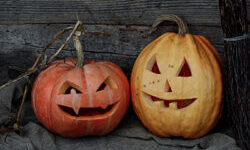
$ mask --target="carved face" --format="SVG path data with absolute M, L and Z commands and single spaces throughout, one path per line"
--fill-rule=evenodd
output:
M 54 99 L 55 105 L 59 106 L 60 110 L 67 116 L 69 117 L 86 118 L 93 119 L 97 116 L 101 116 L 101 115 L 105 116 L 115 109 L 114 107 L 118 104 L 120 99 L 118 93 L 120 92 L 116 84 L 109 75 L 103 78 L 98 77 L 98 75 L 94 74 L 91 75 L 91 78 L 84 78 L 84 75 L 78 72 L 78 69 L 69 72 L 62 77 L 58 79 L 56 86 L 54 87 L 57 94 L 53 97 Z M 89 79 L 90 85 L 89 89 L 86 84 L 86 79 Z M 76 76 L 76 74 L 80 75 L 74 79 L 70 78 L 71 75 Z M 83 77 L 85 81 L 78 81 Z M 96 82 L 98 84 L 92 84 Z M 90 80 L 94 79 L 94 81 Z
M 162 36 L 147 46 L 139 56 L 137 59 L 132 72 L 131 81 L 132 102 L 135 110 L 144 125 L 151 131 L 157 135 L 166 137 L 171 136 L 182 136 L 188 138 L 194 138 L 199 137 L 207 133 L 215 124 L 218 119 L 220 111 L 222 92 L 222 85 L 220 69 L 214 53 L 214 49 L 203 37 L 193 36 L 189 34 L 183 36 L 173 33 L 169 33 Z
M 75 67 L 75 60 L 69 59 L 65 62 L 59 61 L 54 64 L 42 72 L 38 77 L 34 85 L 32 93 L 32 102 L 35 113 L 39 121 L 52 131 L 64 136 L 71 137 L 76 137 L 86 135 L 103 135 L 113 130 L 121 120 L 126 112 L 129 104 L 129 91 L 128 82 L 125 76 L 118 66 L 109 62 L 93 62 L 82 67 Z
M 175 99 L 175 97 L 168 99 L 169 98 L 163 99 L 161 99 L 162 96 L 158 97 L 153 95 L 155 94 L 150 92 L 152 91 L 156 91 L 164 96 L 167 92 L 169 96 L 170 93 L 179 93 L 174 91 L 173 91 L 169 82 L 169 79 L 175 80 L 178 79 L 184 80 L 184 79 L 188 80 L 192 80 L 192 73 L 188 64 L 185 58 L 183 58 L 181 62 L 176 64 L 181 66 L 177 67 L 174 66 L 176 65 L 169 63 L 165 68 L 161 69 L 164 74 L 167 74 L 165 75 L 161 75 L 161 72 L 159 68 L 156 60 L 156 56 L 154 55 L 149 61 L 147 65 L 146 71 L 149 71 L 148 75 L 154 80 L 149 80 L 148 77 L 143 77 L 147 80 L 143 86 L 143 87 L 142 91 L 145 96 L 148 103 L 152 105 L 152 103 L 159 101 L 165 107 L 170 107 L 173 109 L 181 109 L 186 107 L 193 103 L 197 98 L 195 95 L 193 96 L 188 97 L 184 98 L 185 97 Z M 169 74 L 166 70 L 166 69 L 171 71 Z M 183 90 L 179 92 L 181 93 L 185 92 L 183 91 L 184 89 L 181 89 Z M 176 73 L 170 73 L 173 72 L 176 71 Z M 165 60 L 164 64 L 167 63 Z M 173 68 L 177 68 L 177 70 L 175 69 Z M 172 83 L 174 84 L 174 80 Z M 174 89 L 178 90 L 177 88 Z M 183 79 L 180 78 L 185 78 Z

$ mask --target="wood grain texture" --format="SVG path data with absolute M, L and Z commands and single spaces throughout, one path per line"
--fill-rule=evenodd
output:
M 116 25 L 118 26 L 110 25 L 85 25 L 84 28 L 90 31 L 106 32 L 111 36 L 106 36 L 99 34 L 85 34 L 81 41 L 87 59 L 104 60 L 109 60 L 121 66 L 124 71 L 129 75 L 133 66 L 133 64 L 137 56 L 145 46 L 162 34 L 169 31 L 177 31 L 177 26 L 160 26 L 158 30 L 151 35 L 147 35 L 151 27 L 147 26 L 130 26 Z M 0 73 L 0 77 L 4 78 L 7 81 L 6 75 L 8 75 L 8 69 L 12 74 L 16 72 L 9 68 L 19 69 L 23 73 L 27 68 L 31 67 L 39 53 L 56 32 L 70 25 L 62 24 L 54 24 L 50 25 L 42 24 L 37 24 L 35 25 L 0 25 L 0 48 L 1 46 L 0 55 L 0 69 L 6 70 Z M 191 26 L 190 31 L 194 34 L 199 34 L 207 37 L 218 50 L 220 52 L 222 52 L 223 44 L 222 33 L 220 27 L 195 26 Z M 76 55 L 72 40 L 59 55 L 57 59 L 68 57 L 75 57 Z M 47 51 L 47 55 L 51 56 L 61 44 L 68 34 L 56 41 L 54 45 Z
M 215 25 L 220 25 L 220 19 L 218 1 L 212 0 L 163 0 L 154 1 L 148 0 L 129 0 L 131 1 L 123 0 L 77 0 L 24 0 L 20 1 L 14 0 L 2 0 L 0 3 L 0 24 L 23 24 L 32 23 L 30 24 L 39 23 L 74 23 L 77 19 L 77 14 L 79 19 L 83 21 L 84 24 L 98 24 L 143 25 L 152 25 L 153 21 L 159 16 L 165 14 L 175 14 L 185 18 L 190 24 Z M 248 12 L 250 12 L 250 0 L 248 0 Z M 248 20 L 250 20 L 250 15 L 248 15 Z

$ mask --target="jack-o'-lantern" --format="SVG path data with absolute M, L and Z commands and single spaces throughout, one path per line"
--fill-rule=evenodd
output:
M 197 35 L 193 35 L 186 33 L 187 29 L 184 22 L 178 17 L 174 15 L 167 15 L 160 21 L 155 24 L 158 24 L 165 19 L 167 20 L 176 21 L 179 26 L 179 34 L 175 33 L 166 33 L 161 36 L 144 48 L 138 57 L 133 68 L 131 78 L 131 85 L 132 101 L 134 109 L 139 118 L 148 130 L 161 137 L 177 136 L 181 136 L 185 138 L 197 138 L 202 136 L 209 132 L 215 125 L 220 117 L 222 100 L 222 76 L 220 68 L 221 62 L 221 58 L 214 48 L 204 37 Z
M 66 137 L 76 137 L 88 135 L 105 135 L 114 129 L 119 123 L 127 111 L 129 104 L 129 86 L 127 78 L 119 67 L 113 63 L 107 61 L 97 62 L 92 61 L 83 65 L 79 65 L 81 56 L 78 56 L 78 60 L 69 58 L 64 60 L 60 60 L 55 62 L 39 74 L 33 86 L 32 95 L 32 105 L 37 118 L 41 123 L 51 131 Z M 78 49 L 79 47 L 79 40 L 78 42 Z

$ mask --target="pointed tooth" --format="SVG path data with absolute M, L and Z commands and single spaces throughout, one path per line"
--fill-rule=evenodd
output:
M 81 107 L 75 106 L 73 108 L 74 112 L 78 115 L 80 108 Z

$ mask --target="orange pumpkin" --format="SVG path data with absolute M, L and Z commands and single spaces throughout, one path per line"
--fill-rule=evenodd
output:
M 216 124 L 220 116 L 222 100 L 222 76 L 220 68 L 221 58 L 215 49 L 206 38 L 198 35 L 187 34 L 187 28 L 180 18 L 174 15 L 167 15 L 158 22 L 156 22 L 157 25 L 164 20 L 176 21 L 179 26 L 180 33 L 166 33 L 161 36 L 145 47 L 138 57 L 133 68 L 131 78 L 131 85 L 132 101 L 134 109 L 139 118 L 148 130 L 161 137 L 177 136 L 181 136 L 185 138 L 197 138 L 202 136 L 209 132 Z
M 76 59 L 67 58 L 69 59 L 56 61 L 45 70 L 40 73 L 33 86 L 32 95 L 32 105 L 37 118 L 41 123 L 51 131 L 66 137 L 77 137 L 87 135 L 105 135 L 114 129 L 119 123 L 127 111 L 129 104 L 129 86 L 127 78 L 119 67 L 113 63 L 107 61 L 97 62 L 92 61 L 82 66 L 83 65 L 76 64 Z

